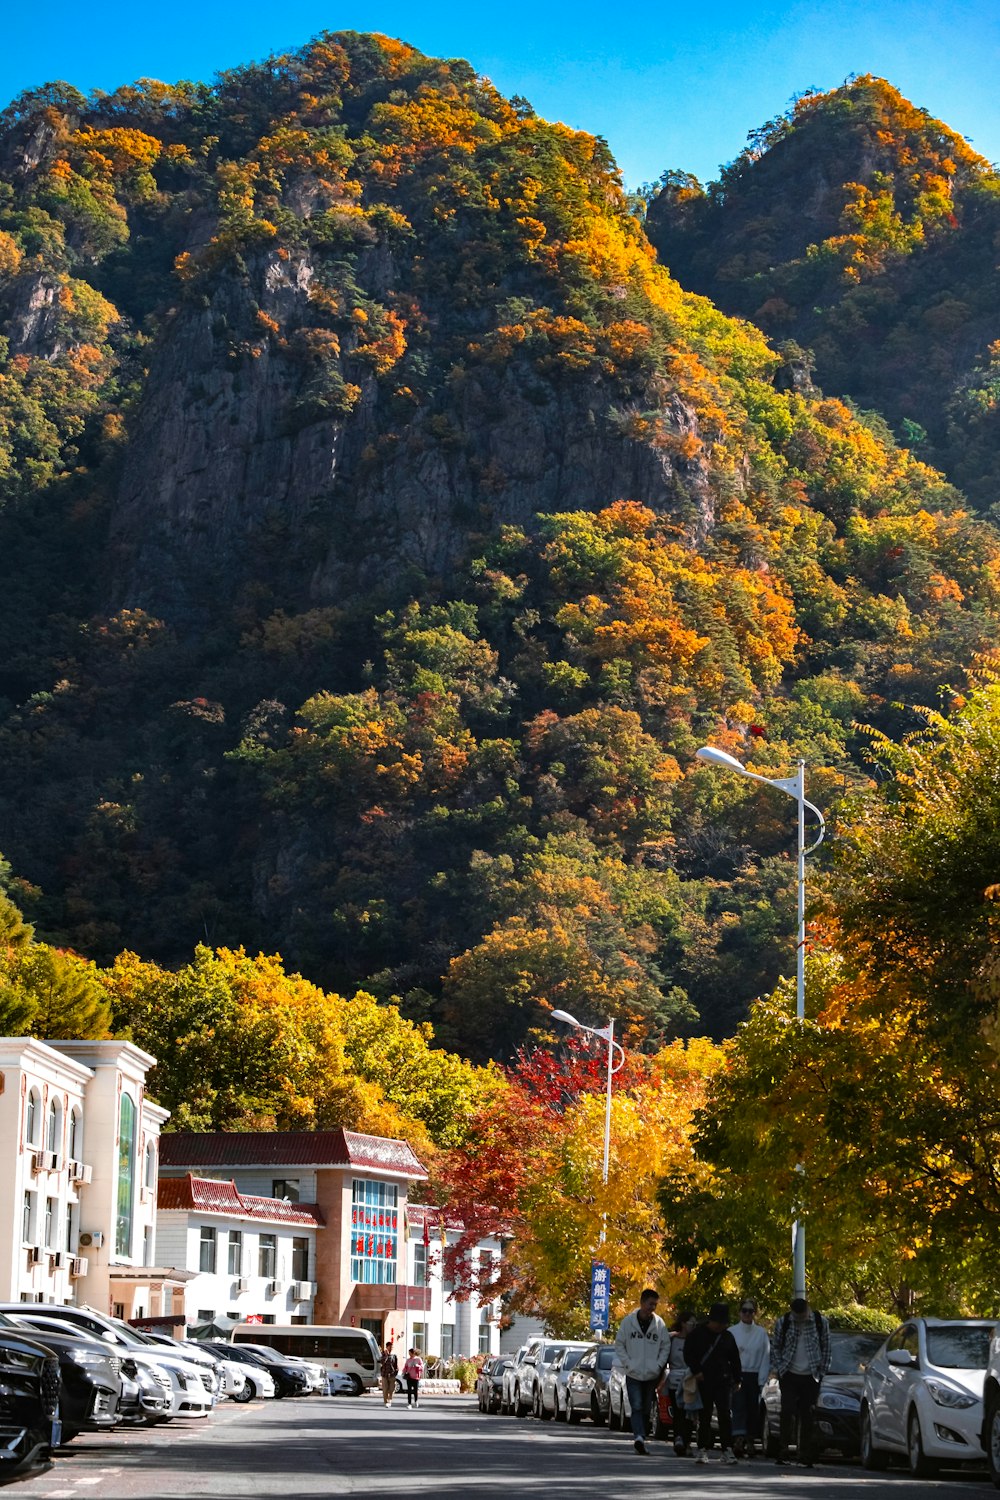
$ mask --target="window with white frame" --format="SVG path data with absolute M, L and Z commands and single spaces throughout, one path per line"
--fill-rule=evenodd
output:
M 57 1200 L 52 1197 L 46 1197 L 45 1201 L 43 1245 L 49 1249 L 55 1249 L 55 1241 L 54 1237 L 56 1230 Z
M 26 1115 L 25 1138 L 27 1143 L 35 1146 L 40 1145 L 39 1135 L 40 1123 L 40 1097 L 37 1090 L 31 1088 L 28 1093 L 26 1105 Z
M 33 1242 L 32 1238 L 35 1207 L 35 1194 L 27 1189 L 24 1193 L 22 1215 L 22 1241 L 29 1244 Z
M 418 1287 L 423 1287 L 427 1285 L 428 1279 L 428 1247 L 420 1241 L 414 1245 L 413 1278 L 413 1286 Z
M 77 1162 L 82 1160 L 82 1116 L 79 1109 L 73 1108 L 70 1113 L 68 1137 L 68 1150 L 70 1160 Z
M 156 1185 L 157 1159 L 155 1142 L 151 1140 L 146 1144 L 145 1157 L 145 1172 L 144 1176 L 145 1186 L 151 1191 L 155 1189 Z
M 427 1350 L 427 1327 L 426 1323 L 420 1322 L 414 1322 L 412 1331 L 413 1345 L 420 1354 L 426 1354 Z
M 238 1277 L 242 1276 L 243 1262 L 243 1236 L 242 1231 L 230 1230 L 228 1241 L 228 1274 Z
M 291 1274 L 293 1280 L 305 1282 L 309 1280 L 309 1241 L 307 1236 L 293 1236 L 291 1250 Z
M 398 1190 L 395 1184 L 366 1179 L 354 1179 L 352 1190 L 351 1278 L 354 1282 L 364 1284 L 395 1284 L 397 1278 Z
M 47 1151 L 57 1155 L 61 1155 L 61 1110 L 57 1101 L 53 1099 L 49 1107 L 46 1142 Z
M 453 1357 L 454 1349 L 455 1323 L 442 1323 L 441 1328 L 441 1355 L 443 1359 L 449 1359 Z
M 261 1233 L 259 1237 L 258 1254 L 258 1276 L 273 1280 L 276 1276 L 277 1256 L 277 1248 L 276 1235 L 272 1233 Z
M 200 1229 L 199 1258 L 199 1270 L 203 1272 L 214 1273 L 216 1268 L 217 1233 L 215 1227 L 202 1225 Z
M 491 1349 L 491 1327 L 488 1321 L 483 1321 L 479 1323 L 478 1332 L 478 1352 L 481 1354 L 489 1354 Z

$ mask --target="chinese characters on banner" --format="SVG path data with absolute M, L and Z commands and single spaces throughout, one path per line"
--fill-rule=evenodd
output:
M 398 1216 L 396 1210 L 355 1204 L 352 1209 L 352 1253 L 357 1256 L 395 1261 L 396 1256 Z
M 595 1261 L 592 1265 L 590 1329 L 594 1331 L 607 1332 L 609 1325 L 610 1283 L 610 1275 L 608 1265 Z

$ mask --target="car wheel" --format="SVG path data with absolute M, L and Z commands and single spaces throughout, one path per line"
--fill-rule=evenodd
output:
M 558 1389 L 555 1394 L 554 1403 L 554 1417 L 557 1422 L 565 1422 L 567 1418 L 567 1412 L 560 1402 Z
M 907 1455 L 910 1472 L 914 1477 L 921 1478 L 932 1477 L 938 1472 L 939 1464 L 934 1460 L 927 1457 L 924 1451 L 919 1416 L 915 1409 L 911 1409 L 907 1425 Z
M 623 1411 L 615 1406 L 614 1399 L 611 1396 L 609 1408 L 608 1421 L 609 1430 L 614 1431 L 618 1431 L 622 1430 L 623 1424 Z
M 520 1387 L 516 1387 L 514 1393 L 513 1407 L 515 1415 L 519 1418 L 525 1418 L 529 1415 L 530 1409 L 530 1404 L 524 1404 Z
M 990 1401 L 984 1426 L 984 1443 L 990 1475 L 994 1486 L 1000 1489 L 1000 1402 L 994 1393 Z
M 888 1466 L 889 1456 L 884 1450 L 878 1449 L 875 1445 L 870 1411 L 868 1407 L 864 1406 L 861 1413 L 860 1434 L 860 1454 L 862 1467 L 871 1471 L 883 1470 Z
M 546 1406 L 542 1395 L 539 1392 L 536 1396 L 536 1410 L 535 1414 L 539 1419 L 547 1421 L 552 1419 L 554 1412 Z
M 241 1390 L 235 1393 L 232 1398 L 237 1404 L 247 1404 L 252 1398 L 254 1393 L 253 1388 L 249 1381 L 245 1381 L 244 1385 Z
M 596 1394 L 591 1396 L 590 1409 L 590 1415 L 595 1426 L 604 1426 L 607 1420 L 607 1415 L 601 1407 Z
M 582 1411 L 577 1410 L 570 1401 L 567 1411 L 567 1420 L 570 1425 L 577 1425 L 581 1423 L 583 1415 Z

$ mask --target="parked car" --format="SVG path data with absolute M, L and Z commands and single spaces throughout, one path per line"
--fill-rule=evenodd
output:
M 1000 1489 L 1000 1325 L 993 1328 L 989 1347 L 987 1368 L 984 1381 L 983 1404 L 983 1427 L 980 1438 L 980 1443 L 986 1454 L 990 1475 L 994 1485 Z
M 220 1378 L 213 1359 L 206 1356 L 198 1344 L 171 1340 L 166 1344 L 161 1344 L 122 1321 L 107 1316 L 92 1308 L 52 1304 L 29 1304 L 31 1319 L 57 1320 L 60 1325 L 69 1324 L 86 1335 L 93 1336 L 112 1346 L 121 1357 L 123 1351 L 148 1357 L 154 1354 L 158 1364 L 194 1375 L 208 1396 L 208 1407 L 203 1411 L 204 1403 L 196 1403 L 193 1396 L 177 1397 L 178 1390 L 188 1391 L 191 1387 L 172 1380 L 172 1387 L 176 1398 L 174 1414 L 203 1415 L 210 1409 L 220 1388 Z M 0 1312 L 16 1315 L 25 1313 L 26 1305 L 22 1303 L 0 1303 Z
M 860 1451 L 860 1417 L 865 1368 L 885 1341 L 883 1335 L 834 1329 L 830 1334 L 830 1362 L 828 1371 L 821 1379 L 813 1423 L 812 1453 L 804 1456 L 812 1460 L 822 1452 L 831 1448 L 846 1456 L 856 1456 Z M 781 1392 L 777 1378 L 772 1376 L 763 1388 L 761 1404 L 761 1434 L 765 1452 L 772 1457 L 777 1457 L 780 1439 Z
M 171 1381 L 165 1369 L 151 1361 L 147 1364 L 138 1362 L 126 1352 L 122 1359 L 122 1396 L 119 1407 L 119 1419 L 126 1424 L 155 1425 L 169 1419 L 171 1412 Z
M 567 1347 L 577 1347 L 584 1351 L 590 1347 L 590 1342 L 560 1340 L 539 1337 L 530 1340 L 518 1354 L 510 1371 L 505 1373 L 505 1404 L 500 1408 L 522 1418 L 531 1413 L 540 1416 L 540 1383 L 545 1370 Z
M 630 1425 L 631 1411 L 627 1390 L 624 1366 L 616 1359 L 613 1364 L 608 1381 L 608 1425 L 611 1430 L 621 1430 Z M 650 1412 L 649 1437 L 662 1440 L 673 1438 L 673 1399 L 665 1382 L 658 1387 L 655 1400 Z
M 42 1471 L 51 1465 L 51 1450 L 61 1443 L 60 1396 L 61 1380 L 58 1359 L 43 1345 L 9 1329 L 0 1333 L 0 1484 Z
M 233 1362 L 243 1370 L 249 1394 L 245 1399 L 273 1399 L 276 1395 L 276 1388 L 274 1378 L 266 1367 L 249 1358 L 241 1359 L 237 1351 L 238 1347 L 227 1343 L 215 1343 L 204 1346 L 214 1351 L 226 1351 L 219 1356 Z
M 166 1417 L 189 1416 L 206 1417 L 214 1404 L 215 1373 L 208 1375 L 202 1363 L 187 1362 L 182 1355 L 149 1346 L 142 1338 L 131 1342 L 127 1336 L 133 1331 L 121 1324 L 121 1332 L 112 1325 L 104 1329 L 98 1314 L 92 1320 L 88 1311 L 73 1307 L 41 1304 L 15 1304 L 41 1338 L 49 1330 L 88 1339 L 95 1337 L 121 1359 L 128 1355 L 137 1366 L 142 1365 L 161 1383 L 171 1399 Z
M 303 1357 L 282 1352 L 267 1344 L 241 1341 L 241 1346 L 263 1357 L 269 1365 L 273 1364 L 282 1367 L 293 1367 L 306 1376 L 306 1388 L 300 1392 L 287 1392 L 291 1394 L 327 1393 L 327 1367 L 323 1364 L 309 1360 Z
M 273 1381 L 275 1399 L 308 1394 L 311 1383 L 311 1376 L 302 1366 L 291 1361 L 290 1357 L 278 1355 L 272 1350 L 244 1344 L 224 1344 L 208 1343 L 207 1348 L 227 1351 L 227 1356 L 236 1360 L 244 1366 L 251 1366 L 267 1372 Z
M 599 1426 L 607 1422 L 610 1406 L 608 1383 L 616 1358 L 613 1346 L 607 1343 L 588 1348 L 569 1376 L 566 1386 L 567 1419 L 570 1424 L 577 1424 L 586 1416 Z
M 60 1409 L 63 1442 L 72 1441 L 81 1431 L 98 1432 L 112 1430 L 118 1421 L 118 1408 L 122 1392 L 121 1361 L 114 1351 L 96 1339 L 61 1333 L 52 1328 L 37 1328 L 25 1317 L 0 1314 L 0 1332 L 11 1331 L 36 1340 L 49 1348 L 59 1361 L 61 1380 Z
M 573 1344 L 565 1347 L 553 1360 L 543 1367 L 538 1387 L 538 1415 L 543 1419 L 566 1420 L 568 1411 L 566 1387 L 571 1372 L 593 1345 Z
M 912 1318 L 895 1331 L 867 1364 L 861 1403 L 861 1463 L 868 1469 L 883 1469 L 895 1453 L 906 1457 L 911 1473 L 918 1477 L 930 1475 L 942 1467 L 986 1458 L 981 1442 L 983 1429 L 983 1394 L 993 1323 L 972 1320 L 947 1320 Z
M 505 1372 L 511 1368 L 512 1360 L 499 1356 L 490 1356 L 484 1363 L 477 1378 L 476 1391 L 479 1410 L 484 1413 L 491 1414 L 500 1411 L 503 1397 L 503 1385 Z

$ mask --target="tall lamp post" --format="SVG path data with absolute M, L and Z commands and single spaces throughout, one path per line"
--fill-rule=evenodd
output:
M 797 804 L 797 873 L 796 1014 L 799 1024 L 805 1020 L 805 945 L 806 941 L 805 896 L 806 855 L 814 851 L 824 839 L 825 821 L 820 810 L 805 798 L 805 761 L 798 760 L 796 775 L 784 778 L 766 777 L 750 771 L 734 756 L 713 746 L 705 746 L 696 751 L 697 757 L 709 763 L 735 772 L 743 777 L 778 789 L 793 798 Z M 804 1298 L 806 1294 L 805 1239 L 805 1225 L 797 1215 L 793 1225 L 792 1238 L 793 1264 L 793 1296 Z M 805 842 L 805 813 L 807 808 L 819 822 L 818 836 L 808 847 Z
M 579 1030 L 598 1037 L 607 1042 L 607 1071 L 605 1125 L 602 1182 L 606 1190 L 608 1182 L 609 1169 L 612 1083 L 614 1074 L 623 1066 L 625 1059 L 624 1049 L 614 1039 L 614 1020 L 610 1017 L 606 1027 L 598 1028 L 587 1026 L 565 1011 L 557 1009 L 552 1012 L 552 1018 Z M 606 1239 L 606 1211 L 602 1216 L 600 1244 Z M 616 1050 L 620 1055 L 618 1062 L 613 1062 Z

